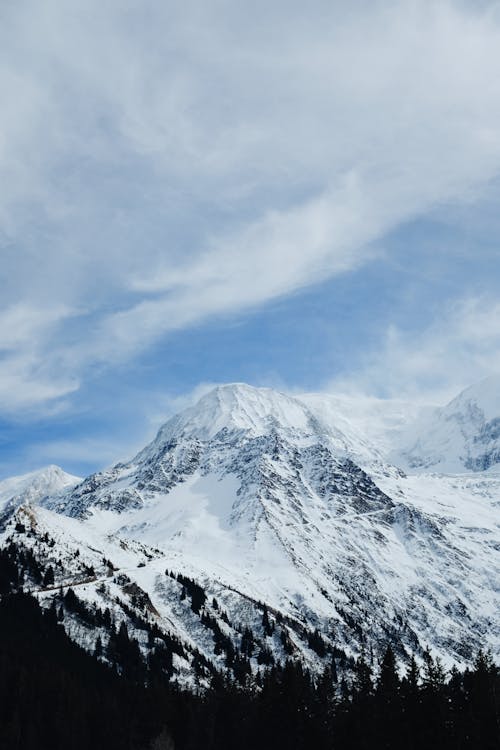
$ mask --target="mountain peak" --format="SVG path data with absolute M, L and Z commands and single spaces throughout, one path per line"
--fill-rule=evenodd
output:
M 493 375 L 481 381 L 466 388 L 453 399 L 444 409 L 448 413 L 455 413 L 458 411 L 462 411 L 470 405 L 481 411 L 485 421 L 490 421 L 500 417 L 500 375 Z
M 158 437 L 163 440 L 171 436 L 188 436 L 208 441 L 223 430 L 249 432 L 255 436 L 267 433 L 272 425 L 279 425 L 281 429 L 311 431 L 313 418 L 309 410 L 300 400 L 281 392 L 268 388 L 255 387 L 242 383 L 233 383 L 218 386 L 201 397 L 197 403 L 181 412 L 168 421 L 161 429 Z
M 25 502 L 37 502 L 46 496 L 55 494 L 79 483 L 81 479 L 66 472 L 60 467 L 53 464 L 23 475 L 15 476 L 0 481 L 0 514 Z
M 435 409 L 421 421 L 415 425 L 408 447 L 400 453 L 410 468 L 427 469 L 450 473 L 457 473 L 467 471 L 481 471 L 497 467 L 500 462 L 500 376 L 495 375 L 465 389 L 444 407 Z

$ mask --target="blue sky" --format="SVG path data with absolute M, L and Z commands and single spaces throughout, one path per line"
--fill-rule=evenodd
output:
M 500 226 L 500 11 L 497 3 L 423 2 L 296 2 L 159 2 L 27 1 L 4 3 L 0 12 L 0 176 L 0 477 L 56 462 L 71 472 L 86 473 L 130 454 L 152 436 L 163 419 L 210 384 L 237 380 L 289 390 L 338 391 L 443 403 L 464 386 L 500 370 L 499 234 Z

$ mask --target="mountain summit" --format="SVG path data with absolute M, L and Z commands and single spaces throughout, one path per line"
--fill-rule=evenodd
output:
M 250 433 L 255 436 L 266 434 L 274 425 L 282 430 L 311 430 L 312 415 L 307 408 L 300 400 L 269 388 L 257 388 L 241 383 L 235 383 L 215 387 L 201 398 L 194 406 L 188 408 L 168 421 L 160 431 L 158 439 L 168 439 L 172 436 L 196 438 L 203 440 L 210 440 L 223 430 L 230 432 L 240 431 Z

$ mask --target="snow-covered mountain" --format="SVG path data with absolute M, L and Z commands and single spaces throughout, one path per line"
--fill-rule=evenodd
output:
M 500 465 L 500 377 L 496 376 L 488 379 L 463 391 L 445 407 L 428 411 L 412 424 L 406 433 L 403 450 L 394 451 L 393 459 L 407 466 L 409 470 L 421 469 L 452 473 L 468 471 L 479 472 Z
M 37 503 L 45 497 L 56 494 L 62 491 L 75 486 L 81 482 L 81 478 L 66 473 L 59 466 L 50 465 L 39 470 L 23 475 L 13 477 L 0 481 L 0 525 L 3 518 L 7 518 L 17 507 L 25 503 Z
M 489 450 L 488 470 L 451 475 L 424 472 L 407 474 L 387 459 L 404 430 L 415 435 L 418 411 L 404 405 L 373 402 L 367 412 L 350 400 L 311 394 L 298 398 L 274 391 L 239 384 L 218 387 L 164 425 L 152 442 L 130 461 L 36 497 L 37 503 L 24 502 L 11 517 L 3 536 L 3 544 L 30 551 L 55 584 L 42 586 L 43 571 L 26 572 L 27 582 L 47 602 L 69 585 L 88 606 L 112 609 L 116 621 L 123 620 L 144 639 L 137 621 L 147 621 L 176 642 L 175 679 L 188 681 L 196 663 L 224 670 L 244 646 L 249 669 L 255 670 L 293 654 L 314 670 L 335 653 L 355 654 L 368 647 L 381 648 L 389 641 L 396 643 L 401 658 L 428 645 L 449 662 L 467 663 L 476 648 L 486 645 L 500 653 L 500 538 L 498 520 L 500 473 L 495 473 L 490 437 L 477 451 Z M 485 425 L 495 425 L 493 396 L 464 393 L 441 412 L 477 415 L 472 402 L 482 411 L 476 433 L 468 432 L 470 451 Z M 68 617 L 65 625 L 75 638 L 91 647 L 97 634 L 77 617 Z M 443 436 L 422 435 L 437 456 Z M 105 643 L 105 628 L 98 632 Z M 251 630 L 253 647 L 247 647 Z M 457 420 L 450 417 L 452 432 Z

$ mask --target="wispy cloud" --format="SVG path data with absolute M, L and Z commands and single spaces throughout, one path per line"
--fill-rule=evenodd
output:
M 0 128 L 0 237 L 3 241 L 0 292 L 6 325 L 0 337 L 6 351 L 0 374 L 0 409 L 32 406 L 71 392 L 95 362 L 107 365 L 134 357 L 167 333 L 219 315 L 251 308 L 334 275 L 358 268 L 373 256 L 373 242 L 397 226 L 451 201 L 473 200 L 500 169 L 500 24 L 496 4 L 437 2 L 312 3 L 253 3 L 227 2 L 146 2 L 141 4 L 76 0 L 72 3 L 19 1 L 2 7 L 0 70 L 2 121 Z M 403 346 L 394 332 L 392 349 Z
M 441 310 L 439 318 L 431 325 L 418 333 L 403 330 L 394 325 L 388 328 L 375 353 L 371 352 L 357 370 L 328 384 L 325 390 L 375 394 L 382 397 L 397 397 L 444 405 L 467 386 L 495 373 L 500 374 L 500 302 L 486 298 L 468 298 L 463 300 L 445 304 Z
M 0 411 L 11 412 L 21 408 L 32 407 L 69 394 L 78 388 L 78 381 L 67 373 L 57 375 L 54 371 L 55 353 L 50 351 L 50 346 L 54 336 L 67 319 L 76 313 L 69 308 L 59 304 L 38 308 L 28 303 L 22 302 L 0 310 Z M 49 363 L 45 362 L 49 350 Z

